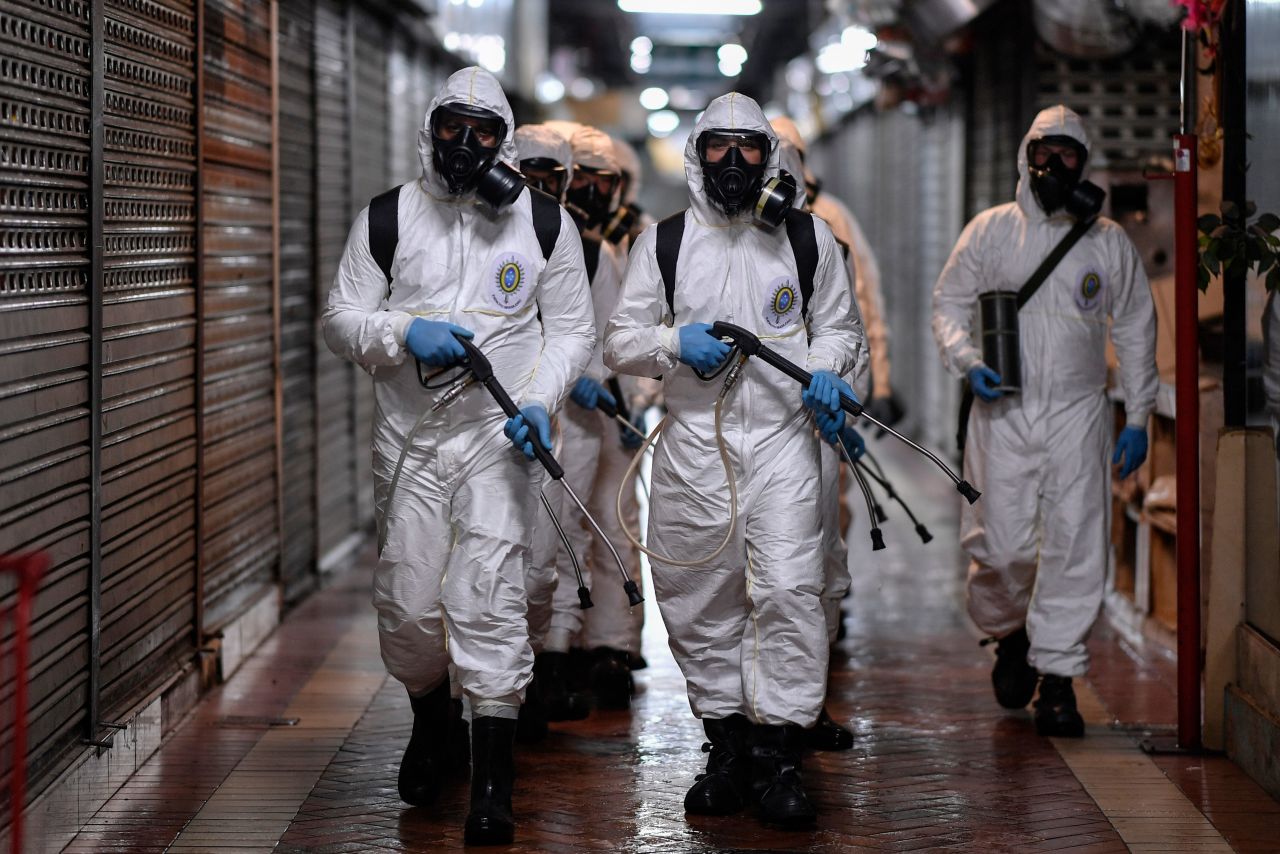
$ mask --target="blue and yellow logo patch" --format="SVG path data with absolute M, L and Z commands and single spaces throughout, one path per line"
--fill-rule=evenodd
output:
M 1092 311 L 1100 305 L 1105 287 L 1105 283 L 1100 273 L 1094 270 L 1086 270 L 1082 276 L 1075 294 L 1075 302 L 1082 311 Z
M 782 329 L 794 323 L 799 317 L 801 305 L 797 286 L 793 278 L 784 276 L 776 279 L 771 282 L 767 291 L 768 295 L 762 310 L 762 317 L 769 326 L 775 329 Z
M 510 252 L 503 254 L 493 261 L 492 276 L 488 289 L 489 299 L 493 306 L 505 313 L 513 313 L 521 309 L 527 302 L 533 290 L 536 271 L 525 256 L 518 253 Z

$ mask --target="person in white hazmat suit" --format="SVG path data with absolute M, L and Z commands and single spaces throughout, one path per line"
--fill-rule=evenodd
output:
M 594 257 L 587 263 L 598 334 L 602 331 L 619 293 L 621 268 L 613 247 L 600 239 L 598 229 L 617 200 L 621 179 L 609 137 L 591 126 L 578 126 L 569 142 L 572 168 L 564 198 L 581 234 L 585 251 Z M 579 720 L 589 713 L 589 699 L 571 689 L 570 649 L 583 628 L 585 614 L 578 600 L 572 562 L 558 539 L 548 532 L 553 522 L 544 516 L 539 519 L 534 562 L 550 565 L 556 577 L 552 592 L 549 626 L 535 664 L 538 696 L 548 720 Z M 579 495 L 590 510 L 596 501 L 594 487 L 601 447 L 611 429 L 606 429 L 605 416 L 595 407 L 601 398 L 616 406 L 616 400 L 604 385 L 610 374 L 602 363 L 602 341 L 598 339 L 589 366 L 573 385 L 569 400 L 557 415 L 567 479 L 579 486 Z M 596 555 L 599 545 L 575 504 L 554 493 L 558 515 L 575 554 L 580 557 L 584 583 L 595 593 L 608 595 L 610 585 L 622 591 L 614 576 L 611 555 L 605 564 Z M 541 728 L 536 720 L 524 722 L 524 738 L 536 738 Z M 613 514 L 602 516 L 597 509 L 592 515 L 604 524 Z M 539 567 L 535 574 L 545 576 L 549 571 Z
M 848 553 L 841 524 L 841 469 L 844 463 L 840 450 L 832 444 L 823 442 L 819 455 L 820 517 L 822 530 L 824 579 L 821 600 L 827 627 L 828 643 L 834 645 L 842 616 L 840 604 L 850 589 L 851 581 Z M 854 742 L 852 731 L 835 721 L 824 704 L 815 725 L 806 731 L 806 743 L 811 749 L 836 751 L 850 749 Z M 788 136 L 779 133 L 780 168 L 793 177 L 799 186 L 803 181 L 804 165 L 800 151 Z M 851 422 L 845 424 L 841 432 L 841 441 L 849 458 L 856 461 L 865 451 L 865 442 Z M 864 356 L 845 378 L 859 395 L 865 391 L 868 359 L 864 349 Z M 797 191 L 794 206 L 803 210 L 808 208 L 807 195 Z M 851 281 L 855 281 L 857 275 L 853 253 L 846 256 Z
M 449 664 L 472 705 L 472 787 L 465 832 L 469 844 L 503 843 L 512 841 L 513 742 L 516 718 L 533 663 L 526 626 L 524 576 L 541 472 L 531 460 L 533 440 L 549 446 L 549 417 L 591 356 L 595 332 L 580 243 L 568 217 L 558 210 L 560 232 L 545 262 L 534 225 L 533 202 L 514 171 L 513 114 L 496 78 L 475 66 L 453 73 L 433 100 L 418 138 L 422 178 L 398 188 L 398 239 L 388 281 L 370 253 L 368 207 L 354 223 L 323 313 L 323 332 L 330 350 L 366 369 L 373 377 L 376 404 L 373 433 L 376 514 L 386 533 L 372 583 L 382 656 L 389 673 L 407 686 L 415 723 L 399 772 L 399 796 L 412 805 L 428 804 L 439 795 L 442 753 L 449 747 Z M 420 385 L 416 362 L 435 372 L 456 365 L 464 353 L 457 336 L 467 337 L 490 358 L 496 375 L 522 411 L 510 421 L 478 383 L 438 412 L 429 412 L 435 397 Z M 397 460 L 408 442 L 396 493 L 388 495 Z
M 992 290 L 1018 291 L 1074 225 L 1065 202 L 1084 177 L 1091 142 L 1080 117 L 1061 105 L 1040 111 L 1019 147 L 1016 201 L 983 211 L 966 226 L 934 287 L 932 329 L 947 368 L 970 383 L 976 398 L 969 417 L 964 465 L 966 478 L 984 491 L 982 501 L 963 509 L 961 543 L 971 558 L 967 588 L 968 610 L 975 623 L 998 641 L 997 659 L 992 679 L 998 701 L 1008 708 L 1024 708 L 1040 683 L 1034 718 L 1041 735 L 1083 736 L 1071 680 L 1087 670 L 1086 638 L 1103 601 L 1109 531 L 1111 418 L 1107 397 L 1106 338 L 1109 326 L 1125 402 L 1126 423 L 1111 460 L 1125 477 L 1142 463 L 1147 451 L 1146 425 L 1157 391 L 1154 304 L 1139 254 L 1118 223 L 1101 217 L 1073 246 L 1018 314 L 1022 392 L 1004 395 L 998 387 L 1002 379 L 984 361 L 972 333 L 980 293 Z
M 723 437 L 735 476 L 739 517 L 726 551 L 693 569 L 652 560 L 655 592 L 677 662 L 685 676 L 692 710 L 702 721 L 709 741 L 707 769 L 685 795 L 687 813 L 730 814 L 752 803 L 764 821 L 790 826 L 811 824 L 816 815 L 799 775 L 805 728 L 816 722 L 824 697 L 828 647 L 819 597 L 823 586 L 816 488 L 818 445 L 806 407 L 812 409 L 825 435 L 833 435 L 844 425 L 838 395 L 853 392 L 838 378 L 856 364 L 863 347 L 861 323 L 840 249 L 827 226 L 813 219 L 818 258 L 807 316 L 796 294 L 798 271 L 785 228 L 764 229 L 751 220 L 764 181 L 778 175 L 777 139 L 756 101 L 732 92 L 711 102 L 689 137 L 684 156 L 690 198 L 674 278 L 673 315 L 668 309 L 656 252 L 660 227 L 647 228 L 631 251 L 620 301 L 606 332 L 605 361 L 613 370 L 662 378 L 669 416 L 654 459 L 648 542 L 657 553 L 685 560 L 710 555 L 723 538 L 730 518 L 728 483 L 718 449 L 715 405 L 723 383 L 702 381 L 693 371 L 714 371 L 727 358 L 729 347 L 709 334 L 712 321 L 737 323 L 765 337 L 769 346 L 815 374 L 807 390 L 767 365 L 749 362 L 723 404 Z
M 903 413 L 894 398 L 890 382 L 889 335 L 884 311 L 879 267 L 876 257 L 857 220 L 845 205 L 829 193 L 821 191 L 818 181 L 805 161 L 806 145 L 793 120 L 782 115 L 770 121 L 775 131 L 798 149 L 803 169 L 801 174 L 810 210 L 830 225 L 835 236 L 847 249 L 858 303 L 866 330 L 869 355 L 869 369 L 847 378 L 862 400 L 870 396 L 866 408 L 869 414 L 884 423 L 892 425 L 901 419 Z M 843 475 L 839 450 L 826 444 L 821 452 L 821 479 L 823 519 L 823 549 L 826 581 L 823 598 L 830 642 L 834 643 L 843 636 L 844 615 L 841 606 L 851 587 L 844 519 L 853 513 L 844 500 L 847 476 Z M 852 746 L 852 733 L 828 726 L 825 719 L 810 735 L 818 749 L 845 749 Z M 863 447 L 860 437 L 853 446 Z
M 615 156 L 618 161 L 622 177 L 620 204 L 602 231 L 603 236 L 612 243 L 622 246 L 625 252 L 644 229 L 654 222 L 653 218 L 640 207 L 637 200 L 641 189 L 643 173 L 639 156 L 632 146 L 620 137 L 612 137 Z
M 516 738 L 529 744 L 547 736 L 547 720 L 580 720 L 590 713 L 589 697 L 572 690 L 564 662 L 572 627 L 559 629 L 550 654 L 544 652 L 555 606 L 563 609 L 571 606 L 556 601 L 559 577 L 558 560 L 567 574 L 565 594 L 572 596 L 578 582 L 572 576 L 572 567 L 552 520 L 541 509 L 537 512 L 526 579 L 530 641 L 535 657 L 535 677 L 528 687 L 525 704 L 521 708 Z M 535 124 L 518 127 L 515 136 L 519 167 L 531 187 L 544 191 L 563 205 L 574 167 L 570 141 L 548 124 Z M 591 441 L 579 442 L 571 455 L 565 457 L 565 430 L 554 429 L 554 449 L 570 483 L 586 486 L 595 472 Z M 581 554 L 590 537 L 580 524 L 580 514 L 544 472 L 543 490 L 561 522 L 566 523 L 565 531 L 575 545 L 575 554 Z M 605 316 L 596 324 L 597 336 L 602 333 Z M 555 415 L 555 427 L 560 428 L 565 420 Z M 616 292 L 620 276 L 615 275 L 613 288 Z M 599 341 L 592 361 L 599 359 Z

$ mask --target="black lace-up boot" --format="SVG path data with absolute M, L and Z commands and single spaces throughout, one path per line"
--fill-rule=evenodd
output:
M 515 776 L 514 757 L 515 719 L 482 716 L 473 718 L 471 730 L 472 752 L 472 773 L 470 810 L 464 825 L 464 842 L 469 845 L 494 845 L 509 844 L 513 841 L 515 824 L 512 809 L 512 797 Z
M 706 772 L 697 776 L 696 781 L 686 794 L 684 804 L 687 813 L 701 815 L 729 815 L 740 811 L 745 805 L 744 794 L 749 771 L 746 738 L 751 725 L 743 715 L 733 715 L 724 719 L 703 719 L 703 726 L 709 742 L 702 744 L 702 751 L 708 753 Z
M 801 755 L 805 740 L 804 729 L 794 725 L 777 726 L 757 725 L 751 730 L 752 789 L 758 798 L 756 805 L 758 814 L 763 822 L 789 828 L 801 828 L 813 825 L 817 814 L 804 789 L 801 777 Z
M 806 745 L 809 749 L 824 751 L 841 751 L 851 749 L 854 742 L 853 732 L 833 720 L 824 706 L 814 726 L 804 731 Z
M 592 651 L 593 661 L 588 672 L 589 685 L 599 708 L 606 709 L 625 710 L 629 708 L 635 688 L 627 652 L 607 647 L 599 647 Z
M 1011 709 L 1025 708 L 1034 695 L 1039 673 L 1028 663 L 1027 656 L 1030 644 L 1026 630 L 1022 627 L 1004 637 L 984 639 L 981 644 L 996 643 L 996 662 L 992 671 L 992 682 L 997 700 L 1001 706 Z
M 1084 735 L 1084 721 L 1078 710 L 1071 678 L 1046 674 L 1040 679 L 1039 696 L 1036 700 L 1034 718 L 1038 734 L 1043 736 L 1080 738 Z
M 445 680 L 440 686 L 423 696 L 410 698 L 414 719 L 411 737 L 403 755 L 398 777 L 398 792 L 403 801 L 415 807 L 431 804 L 439 796 L 443 774 L 448 764 L 447 752 L 450 741 L 451 703 L 449 681 Z
M 582 720 L 590 714 L 589 698 L 573 689 L 569 654 L 560 652 L 543 652 L 535 657 L 534 674 L 538 681 L 541 700 L 546 720 L 555 721 Z

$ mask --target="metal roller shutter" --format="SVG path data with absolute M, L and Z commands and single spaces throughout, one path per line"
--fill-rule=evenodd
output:
M 88 686 L 91 495 L 91 352 L 89 277 L 91 121 L 90 6 L 81 0 L 33 0 L 20 4 L 0 1 L 0 552 L 37 549 L 48 551 L 52 566 L 40 585 L 32 623 L 28 748 L 31 787 L 38 790 L 57 762 L 83 735 Z M 0 775 L 6 778 L 11 764 L 12 679 L 0 684 Z M 0 606 L 9 607 L 15 594 L 11 577 L 0 578 Z M 13 638 L 9 623 L 0 628 L 0 643 L 7 646 Z
M 108 0 L 105 11 L 103 373 L 101 685 L 103 715 L 111 721 L 158 688 L 160 681 L 177 669 L 176 657 L 194 652 L 195 586 L 196 383 L 194 54 L 195 32 L 194 8 L 181 0 Z
M 315 7 L 314 46 L 315 71 L 316 173 L 317 305 L 323 307 L 349 232 L 351 199 L 349 187 L 350 143 L 348 74 L 350 67 L 345 3 L 340 0 L 317 0 Z M 318 497 L 318 550 L 322 563 L 345 550 L 357 530 L 358 517 L 353 473 L 358 462 L 368 467 L 367 452 L 356 453 L 354 400 L 357 369 L 330 353 L 322 340 L 317 336 L 316 383 L 316 486 Z
M 1005 3 L 988 10 L 974 25 L 975 50 L 970 70 L 965 172 L 969 177 L 965 200 L 966 221 L 986 209 L 1014 198 L 1017 179 L 1016 157 L 1018 145 L 1033 116 L 1035 75 L 1026 70 L 1033 67 L 1035 38 L 1026 7 Z
M 207 0 L 204 9 L 204 82 L 202 158 L 203 282 L 200 311 L 203 330 L 202 534 L 205 629 L 217 630 L 272 581 L 279 550 L 276 431 L 272 126 L 271 4 L 266 0 Z
M 388 42 L 391 34 L 384 22 L 358 6 L 352 6 L 354 25 L 353 100 L 350 115 L 353 130 L 351 155 L 352 197 L 349 211 L 352 219 L 375 196 L 389 187 L 388 164 L 390 153 L 388 138 Z M 361 371 L 355 374 L 355 479 L 358 518 L 362 524 L 372 517 L 373 487 L 371 456 L 372 424 L 374 406 L 373 383 L 368 375 Z
M 286 601 L 294 601 L 313 587 L 316 581 L 315 396 L 314 378 L 317 317 L 314 296 L 315 259 L 314 214 L 315 115 L 313 105 L 313 4 L 308 0 L 284 0 L 280 6 L 277 40 L 279 57 L 280 269 L 282 407 L 283 415 L 283 526 L 281 573 Z

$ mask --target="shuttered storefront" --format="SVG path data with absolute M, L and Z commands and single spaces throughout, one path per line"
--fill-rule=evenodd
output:
M 352 195 L 349 212 L 351 220 L 371 199 L 391 186 L 388 167 L 390 148 L 388 140 L 388 45 L 390 41 L 390 29 L 383 21 L 357 4 L 352 4 L 354 43 L 352 123 L 351 178 Z M 356 507 L 361 521 L 372 518 L 373 492 L 371 449 L 374 402 L 372 378 L 358 368 L 355 372 L 355 412 L 356 450 L 355 459 Z
M 314 12 L 312 0 L 285 0 L 280 4 L 277 40 L 279 61 L 280 278 L 283 469 L 283 524 L 281 575 L 286 601 L 293 602 L 316 585 L 316 478 L 315 338 L 318 319 L 315 296 L 314 186 L 315 132 L 313 71 Z
M 83 731 L 88 692 L 91 484 L 91 383 L 89 213 L 90 151 L 90 6 L 80 0 L 46 0 L 19 4 L 0 1 L 0 553 L 41 549 L 51 556 L 51 568 L 41 583 L 34 610 L 29 681 L 29 776 L 38 786 L 57 758 L 77 743 Z M 7 778 L 12 759 L 13 679 L 0 680 L 0 774 Z M 15 595 L 13 578 L 0 575 L 0 607 L 11 607 Z M 0 629 L 0 643 L 11 644 L 13 627 L 7 621 Z
M 206 630 L 217 630 L 272 583 L 279 552 L 276 433 L 272 129 L 271 6 L 268 0 L 205 0 L 204 17 L 202 196 L 203 216 L 203 291 L 201 300 L 203 393 L 202 476 L 202 519 L 204 622 Z
M 195 590 L 196 379 L 194 54 L 195 12 L 184 0 L 108 0 L 105 11 L 102 467 L 101 701 L 104 720 L 114 720 L 154 691 L 194 650 Z
M 351 97 L 348 84 L 350 64 L 346 4 L 340 0 L 316 0 L 314 30 L 316 150 L 316 298 L 318 306 L 323 306 L 345 244 L 351 220 L 349 112 Z M 318 501 L 318 553 L 323 564 L 349 547 L 359 516 L 354 478 L 357 464 L 368 466 L 368 452 L 358 452 L 355 434 L 356 420 L 354 402 L 357 369 L 334 356 L 317 335 L 316 378 L 317 445 L 316 478 Z

